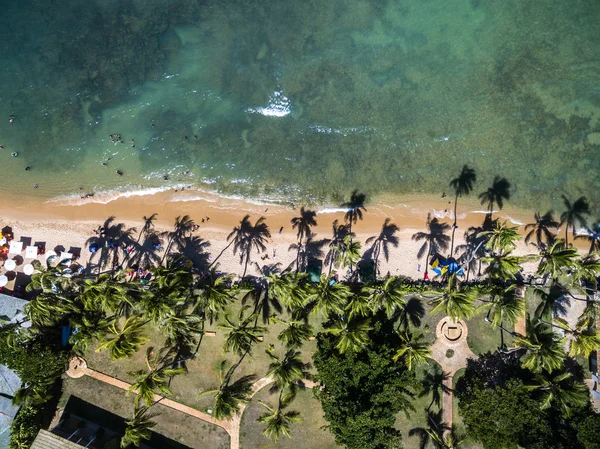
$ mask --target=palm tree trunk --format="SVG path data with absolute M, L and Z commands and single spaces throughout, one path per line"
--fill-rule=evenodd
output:
M 455 234 L 457 222 L 457 210 L 458 192 L 455 197 L 454 212 L 454 220 L 452 233 L 451 248 L 450 256 L 453 257 L 454 244 Z
M 565 247 L 568 248 L 568 229 L 569 227 L 567 223 L 567 226 L 565 228 Z
M 218 260 L 227 249 L 233 244 L 233 239 L 219 254 L 213 261 L 209 266 L 208 268 L 210 271 L 210 269 Z
M 503 323 L 501 322 L 500 330 L 501 340 L 501 348 L 503 348 L 505 347 L 504 338 Z

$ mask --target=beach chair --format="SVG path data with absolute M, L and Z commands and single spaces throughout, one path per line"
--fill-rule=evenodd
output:
M 14 240 L 10 242 L 9 253 L 10 254 L 20 254 L 22 251 L 23 246 L 23 242 Z
M 25 258 L 28 259 L 36 259 L 38 255 L 38 247 L 36 246 L 27 246 L 25 252 Z

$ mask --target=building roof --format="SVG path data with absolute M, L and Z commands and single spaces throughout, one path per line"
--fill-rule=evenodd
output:
M 30 449 L 81 449 L 81 446 L 71 441 L 69 441 L 46 430 L 40 430 Z
M 28 301 L 8 295 L 0 293 L 0 317 L 7 317 L 13 322 L 24 319 L 25 317 L 23 310 Z M 31 323 L 27 322 L 28 323 L 23 323 L 22 327 L 29 327 Z

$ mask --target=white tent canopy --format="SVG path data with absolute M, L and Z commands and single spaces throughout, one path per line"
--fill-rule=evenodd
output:
M 27 246 L 26 249 L 25 254 L 25 258 L 28 259 L 33 259 L 37 258 L 38 252 L 38 247 L 36 246 Z
M 14 240 L 10 242 L 9 253 L 10 254 L 20 254 L 22 251 L 23 246 L 23 242 Z

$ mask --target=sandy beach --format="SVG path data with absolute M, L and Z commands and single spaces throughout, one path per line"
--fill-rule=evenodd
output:
M 93 230 L 110 216 L 115 216 L 116 221 L 140 229 L 142 225 L 142 217 L 158 212 L 157 230 L 170 230 L 176 217 L 188 214 L 200 227 L 194 234 L 210 242 L 209 252 L 214 258 L 227 244 L 227 237 L 235 225 L 248 213 L 253 221 L 264 215 L 273 235 L 267 246 L 268 260 L 261 260 L 261 255 L 253 253 L 252 262 L 263 264 L 281 263 L 282 270 L 294 261 L 295 252 L 289 250 L 290 245 L 296 242 L 296 232 L 291 228 L 290 219 L 297 215 L 297 209 L 279 205 L 257 204 L 233 198 L 225 198 L 203 192 L 203 199 L 198 199 L 198 191 L 173 192 L 169 191 L 151 195 L 123 197 L 104 203 L 93 199 L 75 204 L 48 202 L 41 203 L 34 198 L 22 198 L 19 203 L 4 203 L 0 208 L 0 223 L 2 227 L 11 226 L 17 239 L 28 236 L 35 242 L 45 242 L 48 250 L 60 245 L 68 249 L 72 247 L 82 248 L 80 263 L 88 261 L 90 255 L 85 243 L 88 238 L 94 235 Z M 380 201 L 367 202 L 363 220 L 354 225 L 353 230 L 366 251 L 368 247 L 365 243 L 368 238 L 379 234 L 384 220 L 388 217 L 401 228 L 398 234 L 400 246 L 391 249 L 389 260 L 380 260 L 380 273 L 409 276 L 416 279 L 423 278 L 425 258 L 418 259 L 417 253 L 422 243 L 413 241 L 411 237 L 416 232 L 425 230 L 426 217 L 429 212 L 452 225 L 452 198 L 447 197 L 435 200 L 419 198 L 394 206 L 389 206 Z M 480 225 L 484 217 L 480 206 L 472 198 L 458 202 L 458 226 L 455 245 L 463 243 L 463 233 L 469 226 Z M 318 238 L 331 238 L 331 227 L 334 220 L 343 222 L 344 210 L 333 207 L 313 207 L 320 212 L 317 217 L 318 225 L 313 229 Z M 228 249 L 219 260 L 219 269 L 239 275 L 243 272 L 238 258 Z M 512 209 L 506 209 L 497 215 L 502 219 L 509 219 L 515 223 L 526 223 L 531 221 L 532 214 Z M 534 253 L 536 249 L 521 242 L 516 252 L 521 255 Z M 249 268 L 249 274 L 258 274 L 257 268 L 253 263 Z M 533 271 L 535 264 L 525 265 L 526 271 Z

